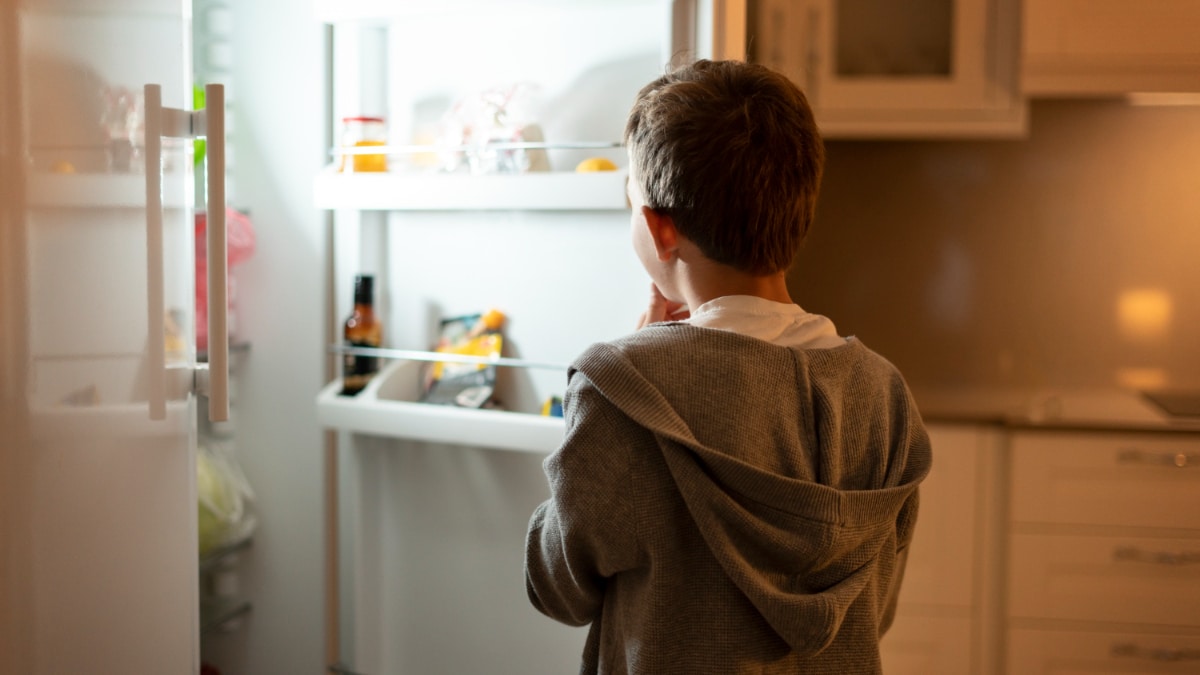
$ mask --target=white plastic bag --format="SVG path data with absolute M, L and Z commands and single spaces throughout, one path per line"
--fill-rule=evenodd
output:
M 253 493 L 230 446 L 225 443 L 210 441 L 199 446 L 197 454 L 198 526 L 198 547 L 200 558 L 207 556 L 223 547 L 228 546 L 248 537 L 253 533 L 256 522 L 249 508 L 253 498 Z

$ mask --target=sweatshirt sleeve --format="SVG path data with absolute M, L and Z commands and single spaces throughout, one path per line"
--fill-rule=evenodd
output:
M 551 493 L 550 498 L 535 509 L 527 531 L 525 566 L 527 592 L 534 607 L 551 618 L 573 626 L 585 625 L 598 617 L 603 605 L 606 583 L 612 575 L 635 566 L 639 555 L 630 488 L 630 447 L 639 435 L 648 433 L 636 426 L 598 391 L 580 371 L 573 371 L 563 400 L 567 429 L 563 445 L 543 462 Z

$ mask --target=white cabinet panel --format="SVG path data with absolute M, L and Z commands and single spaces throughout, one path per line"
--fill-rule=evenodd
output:
M 928 429 L 933 451 L 933 468 L 921 488 L 918 522 L 901 591 L 895 621 L 881 644 L 885 673 L 959 674 L 993 674 L 999 652 L 998 635 L 999 555 L 995 547 L 1003 516 L 998 506 L 1003 473 L 999 431 L 984 425 L 930 425 Z
M 929 430 L 935 459 L 929 475 L 920 487 L 920 508 L 917 526 L 910 552 L 900 598 L 900 603 L 933 604 L 966 607 L 971 604 L 973 575 L 977 568 L 974 562 L 976 541 L 981 534 L 976 522 L 979 511 L 975 500 L 977 475 L 981 452 L 976 431 L 970 428 L 938 427 Z
M 884 637 L 880 644 L 883 670 L 887 675 L 957 675 L 971 672 L 972 621 L 967 617 L 934 617 L 900 613 L 889 631 Z

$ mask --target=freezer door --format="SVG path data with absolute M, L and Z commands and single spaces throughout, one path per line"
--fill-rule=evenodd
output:
M 4 126 L 0 148 L 0 393 L 4 451 L 0 456 L 0 492 L 5 560 L 0 566 L 0 673 L 198 673 L 197 546 L 194 372 L 194 177 L 191 140 L 163 138 L 161 161 L 147 166 L 144 84 L 159 84 L 163 105 L 185 110 L 192 108 L 188 4 L 179 0 L 0 0 L 0 123 Z M 149 214 L 147 172 L 161 175 L 161 219 Z

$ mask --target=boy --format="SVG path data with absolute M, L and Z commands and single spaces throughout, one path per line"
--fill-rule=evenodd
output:
M 931 465 L 929 441 L 907 387 L 894 367 L 854 338 L 839 338 L 831 322 L 791 303 L 785 276 L 814 213 L 824 149 L 804 95 L 784 77 L 757 65 L 701 61 L 653 81 L 640 92 L 626 124 L 633 247 L 653 282 L 651 302 L 635 334 L 592 346 L 572 364 L 564 403 L 567 431 L 563 445 L 544 463 L 552 496 L 535 510 L 528 530 L 525 569 L 529 598 L 540 612 L 569 625 L 590 625 L 580 671 L 586 673 L 879 673 L 878 639 L 890 627 L 917 511 L 917 487 Z

